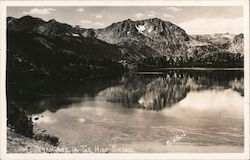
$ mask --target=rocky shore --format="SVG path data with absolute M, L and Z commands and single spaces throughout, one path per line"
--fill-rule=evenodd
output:
M 34 127 L 34 137 L 32 138 L 27 137 L 19 134 L 14 131 L 8 127 L 7 130 L 7 153 L 86 153 L 84 152 L 86 151 L 79 147 L 66 147 L 61 143 L 59 141 L 57 137 L 49 135 L 45 133 L 43 133 L 44 130 L 39 129 L 36 127 Z
M 7 152 L 10 153 L 39 153 L 46 152 L 51 153 L 53 152 L 53 148 L 57 147 L 43 140 L 37 140 L 34 138 L 25 137 L 25 136 L 19 134 L 12 130 L 8 127 L 7 130 Z

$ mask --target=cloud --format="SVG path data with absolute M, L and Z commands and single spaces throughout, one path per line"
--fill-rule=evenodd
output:
M 194 19 L 190 21 L 179 23 L 178 26 L 179 26 L 185 30 L 188 34 L 205 34 L 224 33 L 226 32 L 238 34 L 243 32 L 243 18 L 241 17 L 237 18 L 233 18 L 235 19 L 227 18 L 212 18 L 214 19 L 200 18 Z
M 148 17 L 156 17 L 156 12 L 154 11 L 147 11 L 146 13 Z
M 105 26 L 105 24 L 101 22 L 96 22 L 88 20 L 81 20 L 80 22 L 85 25 L 89 27 L 93 27 L 94 26 L 98 27 Z
M 99 19 L 103 18 L 103 15 L 99 14 L 98 14 L 94 16 L 96 17 L 95 18 Z
M 148 18 L 156 17 L 157 12 L 156 14 L 156 12 L 152 10 L 153 11 L 146 11 L 142 13 L 137 13 L 133 16 L 138 19 L 145 17 L 150 17 Z
M 92 24 L 94 22 L 87 20 L 81 20 L 80 22 L 84 24 Z
M 99 26 L 105 26 L 105 24 L 101 22 L 94 22 L 94 25 Z
M 75 10 L 78 12 L 80 12 L 80 13 L 85 11 L 85 9 L 83 8 L 79 8 Z
M 175 17 L 169 14 L 165 13 L 163 15 L 164 18 L 171 18 L 169 19 L 174 18 L 175 18 Z
M 136 18 L 141 18 L 145 16 L 143 13 L 137 13 L 133 16 Z
M 181 10 L 182 9 L 175 7 L 166 7 L 167 10 L 172 10 L 170 11 L 177 12 Z
M 29 14 L 37 14 L 44 15 L 51 14 L 51 12 L 57 10 L 53 8 L 34 8 L 30 9 L 30 10 L 26 12 L 26 11 L 21 12 L 26 15 Z

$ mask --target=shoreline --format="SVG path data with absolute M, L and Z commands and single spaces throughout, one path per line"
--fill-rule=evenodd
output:
M 165 74 L 165 71 L 199 71 L 197 72 L 202 71 L 236 71 L 243 72 L 244 70 L 244 68 L 208 68 L 198 67 L 195 67 L 191 68 L 152 68 L 138 69 L 133 71 L 133 73 L 138 74 L 142 74 L 140 75 L 146 74 L 151 75 L 149 74 L 157 75 L 161 75 Z
M 165 68 L 159 67 L 161 68 L 139 68 L 136 70 L 134 71 L 136 72 L 151 71 L 157 71 L 161 70 L 159 71 L 170 70 L 190 70 L 205 71 L 244 71 L 244 68 L 237 68 L 239 67 L 233 68 L 219 68 L 213 67 L 215 68 L 211 67 L 213 68 L 201 67 L 175 67 Z

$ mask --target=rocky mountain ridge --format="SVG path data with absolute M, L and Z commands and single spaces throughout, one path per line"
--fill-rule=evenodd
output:
M 30 16 L 25 16 L 18 19 L 11 17 L 7 17 L 7 28 L 9 32 L 21 32 L 29 34 L 37 34 L 49 37 L 57 38 L 61 38 L 73 44 L 80 40 L 88 44 L 94 45 L 90 51 L 92 54 L 86 54 L 84 50 L 79 53 L 74 53 L 73 49 L 69 49 L 71 53 L 84 55 L 86 57 L 96 58 L 94 52 L 101 52 L 95 45 L 102 46 L 108 50 L 104 53 L 96 55 L 110 59 L 120 63 L 125 66 L 137 65 L 139 63 L 146 65 L 145 62 L 149 59 L 155 63 L 159 58 L 163 61 L 167 62 L 171 59 L 175 62 L 181 59 L 181 63 L 185 64 L 189 62 L 198 61 L 205 62 L 215 56 L 216 58 L 212 61 L 207 63 L 221 63 L 217 58 L 229 57 L 227 61 L 236 61 L 241 63 L 243 56 L 243 34 L 232 36 L 218 35 L 214 36 L 210 35 L 189 35 L 182 29 L 173 23 L 156 18 L 134 21 L 130 20 L 130 19 L 115 23 L 105 28 L 99 29 L 89 29 L 81 28 L 78 26 L 74 27 L 64 23 L 60 23 L 55 20 L 50 20 L 46 22 L 39 18 L 35 18 Z M 48 48 L 54 46 L 39 38 L 35 38 L 44 46 Z M 77 44 L 83 46 L 85 45 Z
M 115 23 L 103 29 L 99 29 L 95 31 L 97 38 L 112 44 L 118 44 L 129 41 L 141 43 L 146 45 L 150 47 L 162 55 L 166 55 L 184 47 L 185 47 L 185 42 L 190 40 L 189 36 L 185 32 L 184 30 L 175 25 L 168 21 L 163 21 L 157 18 L 153 18 L 155 19 L 150 19 L 137 21 L 127 20 L 121 22 Z

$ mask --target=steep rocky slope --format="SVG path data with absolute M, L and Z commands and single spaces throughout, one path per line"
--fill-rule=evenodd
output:
M 236 35 L 233 39 L 233 43 L 232 41 L 230 48 L 231 46 L 230 50 L 231 48 L 231 52 L 238 53 L 242 54 L 243 56 L 244 50 L 244 38 L 243 34 L 240 34 Z
M 121 58 L 122 54 L 117 46 L 102 41 L 97 39 L 86 38 L 82 36 L 70 25 L 60 23 L 54 20 L 46 22 L 41 19 L 28 16 L 26 16 L 19 19 L 11 18 L 7 18 L 7 41 L 8 63 L 7 63 L 10 73 L 18 73 L 23 72 L 28 73 L 33 72 L 37 72 L 49 75 L 59 76 L 63 73 L 67 77 L 68 74 L 72 76 L 72 74 L 79 75 L 80 72 L 82 77 L 88 77 L 92 71 L 103 70 L 107 69 L 112 70 L 114 67 L 118 70 L 124 68 L 118 62 Z

